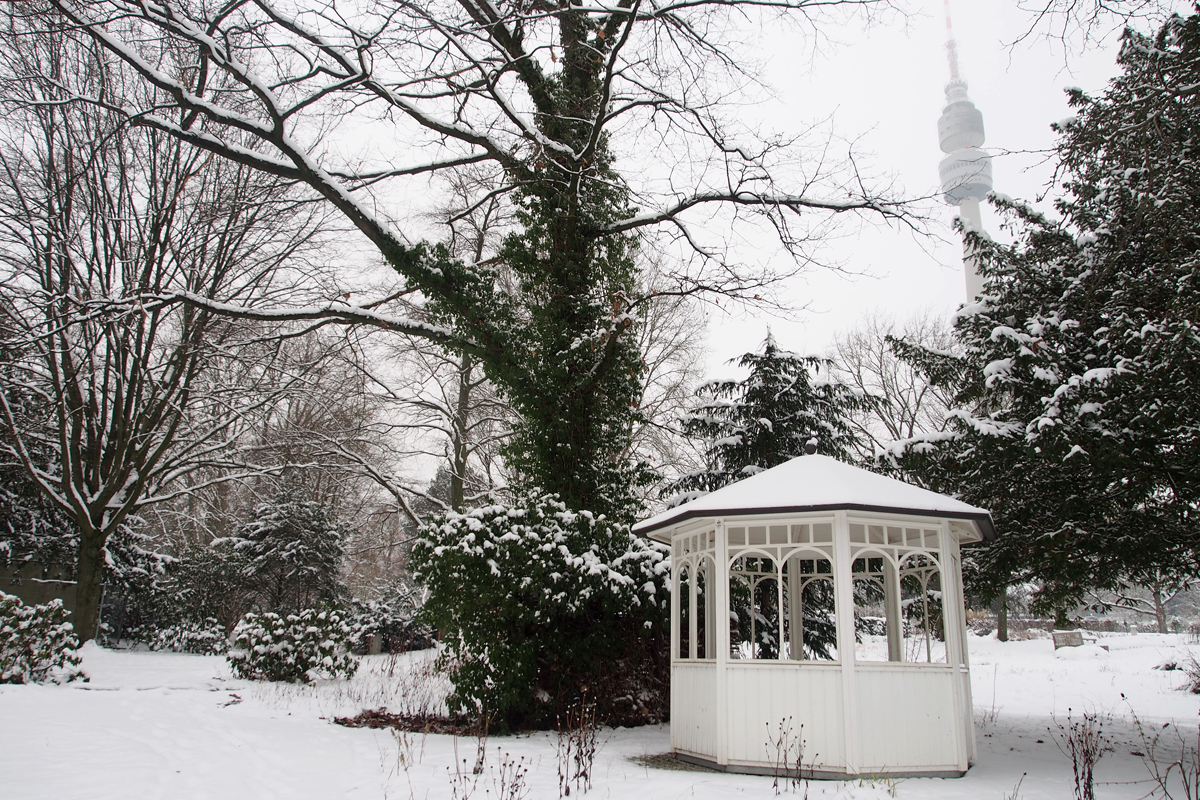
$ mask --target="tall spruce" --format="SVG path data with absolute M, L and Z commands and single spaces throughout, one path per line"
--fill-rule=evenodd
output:
M 242 578 L 260 610 L 278 613 L 292 613 L 322 605 L 336 604 L 345 593 L 338 574 L 343 553 L 338 528 L 322 505 L 308 497 L 302 485 L 295 481 L 286 481 L 271 501 L 255 507 L 252 518 L 232 543 L 244 561 Z
M 668 486 L 663 496 L 710 492 L 804 454 L 806 445 L 813 443 L 820 453 L 851 462 L 858 435 L 849 418 L 852 413 L 865 407 L 863 397 L 833 378 L 833 362 L 818 356 L 801 356 L 780 348 L 769 334 L 760 352 L 743 354 L 734 363 L 750 372 L 745 380 L 712 381 L 700 387 L 696 393 L 704 399 L 681 421 L 684 434 L 703 443 L 707 467 L 683 477 Z
M 1042 605 L 1061 609 L 1087 592 L 1141 574 L 1195 572 L 1200 552 L 1195 506 L 1200 497 L 1200 403 L 1194 390 L 1200 375 L 1200 220 L 1194 211 L 1200 204 L 1200 111 L 1193 98 L 1200 81 L 1200 15 L 1169 20 L 1154 38 L 1126 30 L 1119 58 L 1121 72 L 1099 98 L 1068 90 L 1077 117 L 1058 125 L 1057 157 L 1063 195 L 1054 220 L 1016 202 L 997 201 L 1017 239 L 1011 246 L 973 236 L 986 282 L 982 299 L 961 309 L 954 328 L 966 354 L 960 358 L 899 345 L 934 378 L 957 392 L 953 436 L 919 438 L 903 449 L 900 466 L 937 488 L 959 492 L 968 500 L 994 510 L 1000 540 L 976 553 L 977 587 L 994 592 L 1013 578 L 1040 580 Z

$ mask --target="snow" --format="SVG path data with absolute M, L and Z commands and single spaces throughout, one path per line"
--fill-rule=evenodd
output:
M 253 683 L 232 678 L 222 658 L 157 652 L 114 652 L 88 645 L 82 663 L 92 682 L 59 686 L 0 686 L 0 784 L 3 796 L 23 799 L 198 798 L 396 798 L 419 800 L 451 797 L 455 763 L 476 758 L 475 738 L 345 728 L 331 723 L 331 717 L 385 705 L 394 711 L 438 707 L 447 685 L 431 667 L 433 653 L 367 657 L 354 680 L 322 683 L 314 687 Z M 1184 673 L 1152 669 L 1188 648 L 1179 635 L 1101 635 L 1099 645 L 1054 650 L 1049 638 L 1007 642 L 974 636 L 970 640 L 979 758 L 963 779 L 915 779 L 812 783 L 808 796 L 833 800 L 997 798 L 1008 796 L 1023 773 L 1022 800 L 1072 796 L 1071 766 L 1048 731 L 1068 713 L 1095 711 L 1112 716 L 1103 729 L 1115 745 L 1096 767 L 1098 800 L 1141 797 L 1150 790 L 1130 722 L 1131 708 L 1151 727 L 1175 720 L 1194 734 L 1200 697 L 1178 691 Z M 774 798 L 772 778 L 662 769 L 631 760 L 669 751 L 668 727 L 601 730 L 593 789 L 580 797 Z M 559 796 L 554 735 L 540 734 L 490 738 L 486 765 L 473 796 L 497 796 L 493 781 L 505 757 L 528 764 L 529 800 L 553 800 Z
M 988 512 L 952 498 L 885 476 L 845 464 L 833 458 L 817 454 L 801 456 L 682 505 L 677 506 L 636 524 L 633 531 L 644 534 L 666 527 L 674 522 L 720 512 L 725 515 L 777 509 L 802 510 L 808 508 L 848 507 L 909 510 L 913 512 L 974 519 L 985 517 Z

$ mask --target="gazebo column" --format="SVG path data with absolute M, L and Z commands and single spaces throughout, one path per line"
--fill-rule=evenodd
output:
M 715 695 L 718 723 L 716 742 L 716 760 L 719 765 L 728 765 L 729 757 L 729 715 L 726 671 L 730 653 L 729 622 L 729 565 L 726 527 L 723 519 L 718 519 L 715 524 L 716 532 L 716 572 L 714 585 L 715 657 L 716 684 Z
M 699 576 L 701 562 L 697 562 L 691 572 L 688 587 L 688 614 L 689 658 L 693 660 L 698 657 L 697 626 L 697 600 Z
M 835 607 L 838 656 L 841 668 L 843 727 L 845 756 L 845 770 L 847 774 L 856 774 L 858 770 L 860 743 L 857 708 L 857 698 L 855 672 L 855 636 L 852 563 L 849 536 L 849 526 L 846 512 L 838 510 L 835 514 L 833 537 L 834 543 Z
M 802 660 L 804 655 L 803 578 L 801 572 L 799 559 L 791 559 L 788 567 L 789 571 L 787 579 L 788 591 L 788 610 L 790 654 L 791 660 Z
M 896 662 L 903 661 L 903 631 L 900 584 L 897 567 L 885 559 L 884 567 L 885 573 L 885 587 L 886 627 L 888 645 L 889 661 Z
M 973 711 L 963 638 L 965 627 L 964 609 L 959 552 L 956 536 L 950 532 L 948 523 L 943 523 L 940 530 L 941 545 L 941 565 L 940 577 L 943 594 L 943 634 L 945 639 L 947 664 L 951 667 L 954 681 L 955 734 L 960 750 L 958 767 L 965 772 L 974 753 L 974 728 Z
M 716 608 L 715 590 L 716 578 L 714 574 L 716 567 L 711 561 L 703 566 L 704 578 L 703 628 L 704 638 L 704 658 L 711 659 L 715 657 L 716 649 L 715 626 Z

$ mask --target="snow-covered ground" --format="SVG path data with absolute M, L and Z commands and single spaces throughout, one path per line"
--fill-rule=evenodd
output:
M 0 686 L 0 798 L 16 800 L 87 798 L 296 798 L 388 798 L 410 800 L 498 796 L 497 780 L 504 762 L 522 760 L 531 800 L 559 798 L 555 737 L 545 734 L 490 739 L 485 769 L 474 786 L 455 777 L 454 763 L 476 762 L 476 739 L 347 728 L 332 724 L 332 717 L 384 706 L 394 711 L 435 710 L 445 686 L 429 665 L 429 654 L 368 657 L 355 680 L 307 687 L 253 683 L 232 678 L 222 658 L 160 653 L 107 651 L 88 645 L 82 664 L 91 682 L 64 686 Z M 1188 648 L 1181 637 L 1140 634 L 1104 637 L 1108 652 L 1092 647 L 1054 652 L 1049 639 L 1003 643 L 979 637 L 970 641 L 980 758 L 964 778 L 810 784 L 810 798 L 968 798 L 986 800 L 1009 798 L 1022 774 L 1021 799 L 1072 797 L 1071 766 L 1048 730 L 1068 712 L 1098 711 L 1113 717 L 1104 728 L 1115 744 L 1097 767 L 1098 798 L 1140 798 L 1151 790 L 1129 719 L 1131 707 L 1146 723 L 1178 722 L 1195 737 L 1200 697 L 1178 691 L 1184 674 L 1151 669 Z M 590 798 L 682 798 L 773 797 L 772 778 L 662 769 L 634 760 L 669 750 L 667 727 L 603 730 Z

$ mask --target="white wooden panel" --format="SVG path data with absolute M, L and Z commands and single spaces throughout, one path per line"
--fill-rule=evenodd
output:
M 904 772 L 914 769 L 956 771 L 961 756 L 965 760 L 967 742 L 957 741 L 954 696 L 961 686 L 952 667 L 857 664 L 855 668 L 859 716 L 858 729 L 860 733 L 860 773 Z
M 776 757 L 775 749 L 769 742 L 778 732 L 780 722 L 790 717 L 793 729 L 798 735 L 802 724 L 805 743 L 803 763 L 819 770 L 844 771 L 844 738 L 842 722 L 841 669 L 838 664 L 775 664 L 768 662 L 731 663 L 726 668 L 726 685 L 729 707 L 729 763 L 770 766 Z
M 671 741 L 673 750 L 716 760 L 719 722 L 717 710 L 717 668 L 715 663 L 684 663 L 676 662 L 672 667 L 671 708 Z

